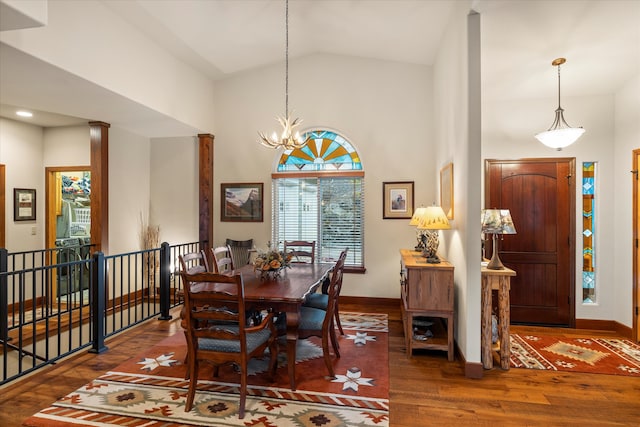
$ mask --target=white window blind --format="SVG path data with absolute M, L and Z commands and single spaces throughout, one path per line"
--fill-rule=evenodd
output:
M 352 267 L 364 267 L 364 179 L 359 176 L 338 177 L 334 176 L 328 177 L 316 176 L 314 177 L 279 178 L 273 179 L 273 240 L 280 248 L 285 240 L 299 240 L 316 241 L 316 258 L 320 261 L 336 260 L 343 249 L 349 248 L 346 265 Z

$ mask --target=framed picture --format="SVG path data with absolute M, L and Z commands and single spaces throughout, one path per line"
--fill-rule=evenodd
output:
M 383 182 L 383 219 L 411 219 L 414 208 L 414 181 L 406 182 Z
M 263 183 L 221 183 L 221 221 L 234 222 L 263 222 Z
M 454 206 L 453 202 L 454 198 L 453 175 L 453 164 L 449 163 L 440 170 L 440 204 L 448 219 L 450 220 L 454 219 Z
M 36 189 L 24 189 L 14 188 L 14 221 L 29 221 L 36 220 Z

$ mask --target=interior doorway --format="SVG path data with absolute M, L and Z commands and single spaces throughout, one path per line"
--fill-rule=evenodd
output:
M 88 259 L 91 254 L 91 173 L 89 167 L 47 167 L 45 172 L 46 182 L 46 221 L 45 230 L 47 248 L 57 248 L 55 264 L 61 264 Z M 55 275 L 53 295 L 59 298 L 69 295 L 82 294 L 89 286 L 89 277 L 88 264 L 65 265 L 58 268 Z

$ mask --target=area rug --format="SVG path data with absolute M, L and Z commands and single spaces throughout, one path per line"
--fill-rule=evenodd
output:
M 290 391 L 285 354 L 280 354 L 275 383 L 269 383 L 265 375 L 260 375 L 266 368 L 267 360 L 254 362 L 249 370 L 249 383 L 245 417 L 241 421 L 237 416 L 239 375 L 230 367 L 222 367 L 218 378 L 212 378 L 211 372 L 203 369 L 199 381 L 193 409 L 186 413 L 184 409 L 188 385 L 184 362 L 186 347 L 184 334 L 179 332 L 66 396 L 24 421 L 23 426 L 41 427 L 126 425 L 151 427 L 192 426 L 257 426 L 261 427 L 312 426 L 332 427 L 345 426 L 388 426 L 388 331 L 386 314 L 340 313 L 345 336 L 339 336 L 341 358 L 335 360 L 336 379 L 328 379 L 319 339 L 313 338 L 298 341 L 296 368 L 297 391 Z
M 511 354 L 510 363 L 511 367 L 561 371 L 565 371 L 632 376 L 640 376 L 640 346 L 626 339 L 558 337 L 541 335 L 525 335 L 511 334 Z

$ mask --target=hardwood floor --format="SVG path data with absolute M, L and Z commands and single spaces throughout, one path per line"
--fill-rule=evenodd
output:
M 503 425 L 524 426 L 566 426 L 570 425 L 591 426 L 638 426 L 640 422 L 640 379 L 621 376 L 550 372 L 522 369 L 484 371 L 483 379 L 467 379 L 459 360 L 448 362 L 445 352 L 416 353 L 411 359 L 406 358 L 399 306 L 379 306 L 373 307 L 341 303 L 341 311 L 384 312 L 389 313 L 390 427 Z M 98 355 L 84 352 L 41 370 L 31 377 L 12 383 L 0 389 L 0 426 L 19 426 L 24 419 L 139 352 L 141 348 L 152 345 L 179 330 L 179 308 L 172 311 L 173 321 L 153 320 L 106 341 L 109 351 Z M 580 332 L 572 329 L 553 329 L 554 333 L 574 335 Z M 520 333 L 542 329 L 518 326 L 511 329 Z M 608 337 L 612 333 L 601 333 Z

